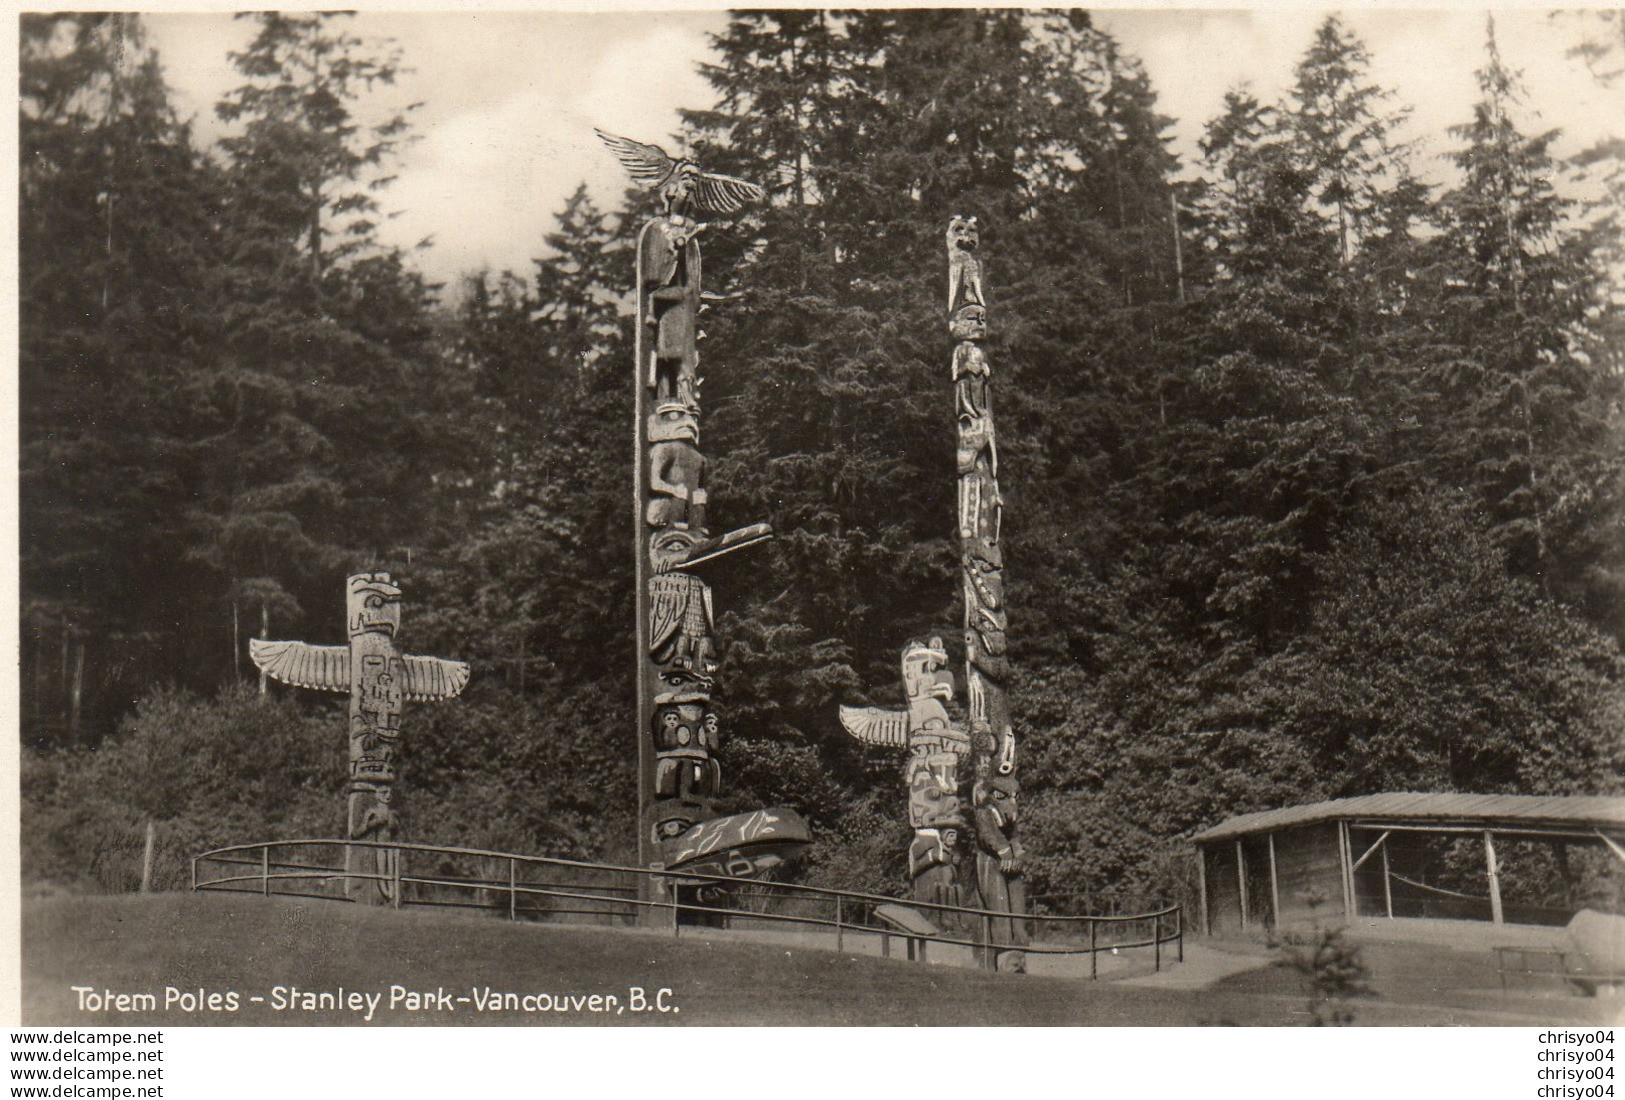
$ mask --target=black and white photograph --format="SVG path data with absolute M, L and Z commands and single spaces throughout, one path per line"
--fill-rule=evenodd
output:
M 10 1080 L 32 1044 L 106 1042 L 112 1096 L 219 1096 L 162 1089 L 166 1029 L 627 1028 L 1297 1028 L 1526 1027 L 1503 1096 L 1609 1096 L 1625 990 L 1625 10 L 1297 8 L 24 11 L 17 18 L 15 715 L 21 965 Z

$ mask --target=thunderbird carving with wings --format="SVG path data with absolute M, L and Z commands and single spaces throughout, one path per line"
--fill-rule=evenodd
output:
M 641 185 L 657 190 L 668 214 L 685 214 L 690 205 L 702 211 L 720 214 L 732 214 L 751 202 L 760 201 L 765 195 L 764 189 L 757 184 L 731 176 L 703 171 L 697 163 L 687 158 L 675 159 L 658 146 L 610 134 L 595 128 L 595 132 L 617 157 L 635 181 Z

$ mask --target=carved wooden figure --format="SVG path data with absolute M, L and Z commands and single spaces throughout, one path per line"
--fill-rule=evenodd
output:
M 950 268 L 948 309 L 951 313 L 963 303 L 985 304 L 982 281 L 982 267 L 975 253 L 979 245 L 979 230 L 977 217 L 954 216 L 950 221 L 946 236 Z
M 304 642 L 248 640 L 253 662 L 273 680 L 307 689 L 349 693 L 349 780 L 347 800 L 347 838 L 352 839 L 392 839 L 397 817 L 389 807 L 391 787 L 397 777 L 396 756 L 401 733 L 401 719 L 406 701 L 439 701 L 457 696 L 469 680 L 469 666 L 463 662 L 397 653 L 394 639 L 401 620 L 401 590 L 386 573 L 351 575 L 347 581 L 347 646 L 313 645 Z M 346 885 L 352 899 L 375 904 L 387 898 L 386 884 L 351 878 Z M 346 851 L 346 871 L 353 875 L 378 873 L 379 864 L 369 849 L 357 847 Z
M 957 844 L 959 834 L 966 824 L 960 801 L 960 763 L 971 747 L 967 732 L 952 725 L 945 705 L 953 696 L 953 676 L 946 670 L 947 656 L 939 637 L 925 641 L 911 640 L 902 652 L 901 669 L 907 707 L 903 709 L 840 706 L 840 720 L 848 733 L 866 743 L 909 749 L 903 777 L 909 798 L 909 820 L 915 833 L 909 848 L 911 894 L 918 900 L 941 904 L 959 904 L 961 896 Z
M 994 942 L 1001 947 L 996 960 L 997 969 L 1020 972 L 1025 970 L 1025 957 L 1019 948 L 1028 942 L 1026 923 L 1020 917 L 1026 911 L 1023 869 L 1024 851 L 1017 837 L 1018 811 L 1018 782 L 1013 776 L 994 776 L 975 780 L 972 796 L 977 848 L 976 863 L 977 881 L 983 908 L 1011 914 L 1010 919 L 993 919 L 991 931 Z

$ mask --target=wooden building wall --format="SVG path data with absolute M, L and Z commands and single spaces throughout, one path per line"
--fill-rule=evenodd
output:
M 1317 912 L 1321 919 L 1344 918 L 1344 898 L 1338 824 L 1323 823 L 1282 830 L 1275 834 L 1277 880 L 1282 924 L 1308 922 L 1314 914 L 1306 899 L 1312 893 L 1323 898 Z
M 1244 838 L 1241 845 L 1246 863 L 1248 923 L 1243 927 L 1236 840 L 1217 841 L 1202 848 L 1209 930 L 1214 935 L 1236 935 L 1282 924 L 1305 923 L 1315 915 L 1306 899 L 1312 893 L 1322 897 L 1317 914 L 1322 919 L 1343 919 L 1344 907 L 1339 831 L 1337 823 L 1324 823 L 1284 829 L 1274 833 L 1275 883 L 1272 891 L 1270 876 L 1270 842 L 1268 833 Z M 1275 912 L 1274 899 L 1279 900 L 1279 913 Z
M 1208 931 L 1215 936 L 1236 935 L 1242 931 L 1239 886 L 1234 842 L 1225 841 L 1203 848 L 1208 927 Z

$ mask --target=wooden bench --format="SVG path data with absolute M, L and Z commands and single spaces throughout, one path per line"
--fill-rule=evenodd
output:
M 1611 996 L 1625 981 L 1625 917 L 1586 909 L 1576 914 L 1565 928 L 1561 940 L 1554 946 L 1498 946 L 1494 948 L 1498 974 L 1503 990 L 1507 988 L 1507 973 L 1516 973 L 1528 976 L 1548 975 L 1560 978 L 1591 996 Z M 1536 967 L 1530 963 L 1543 961 L 1549 965 Z
M 873 916 L 882 922 L 882 952 L 884 957 L 890 957 L 890 938 L 894 932 L 905 936 L 907 958 L 911 961 L 926 961 L 926 948 L 928 940 L 941 934 L 941 930 L 932 922 L 917 910 L 898 904 L 882 904 L 873 909 Z

